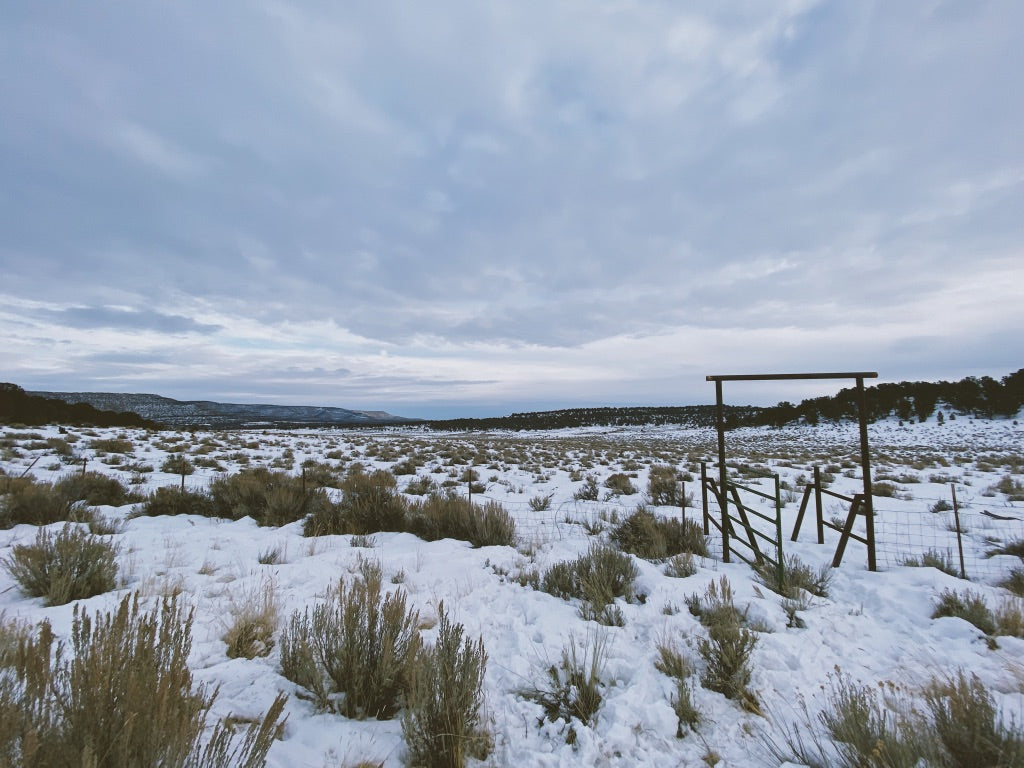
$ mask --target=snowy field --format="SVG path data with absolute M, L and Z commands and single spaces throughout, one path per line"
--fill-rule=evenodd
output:
M 118 544 L 121 589 L 83 601 L 88 612 L 111 609 L 131 590 L 152 600 L 175 591 L 196 608 L 191 664 L 196 680 L 221 686 L 213 714 L 259 717 L 281 690 L 289 695 L 286 728 L 269 753 L 268 766 L 293 768 L 407 764 L 400 721 L 353 720 L 317 710 L 309 695 L 281 674 L 278 643 L 267 657 L 228 659 L 223 638 L 232 607 L 255 592 L 273 588 L 282 625 L 295 610 L 314 605 L 339 578 L 353 579 L 362 558 L 380 562 L 386 590 L 404 590 L 420 616 L 425 641 L 433 640 L 439 604 L 487 648 L 486 709 L 495 747 L 484 764 L 498 766 L 777 765 L 764 747 L 765 735 L 778 741 L 786 724 L 802 722 L 798 701 L 816 712 L 837 670 L 867 685 L 886 681 L 912 690 L 961 668 L 980 677 L 1008 717 L 1024 720 L 1024 640 L 1014 637 L 988 638 L 962 618 L 930 618 L 943 589 L 976 590 L 994 607 L 1012 597 L 998 585 L 1020 561 L 1012 556 L 985 557 L 994 546 L 1024 538 L 1024 501 L 1013 500 L 1024 476 L 1024 429 L 1014 421 L 959 418 L 940 424 L 879 423 L 870 428 L 873 479 L 891 495 L 875 497 L 879 571 L 867 571 L 865 546 L 852 541 L 824 596 L 799 613 L 804 627 L 792 628 L 781 597 L 760 584 L 747 564 L 722 562 L 720 539 L 710 540 L 711 557 L 698 559 L 696 574 L 680 579 L 664 574 L 664 564 L 635 558 L 643 602 L 619 603 L 625 626 L 604 627 L 580 617 L 579 604 L 521 585 L 516 576 L 577 557 L 644 502 L 651 465 L 670 465 L 689 478 L 684 491 L 695 499 L 684 515 L 700 521 L 700 461 L 716 474 L 714 431 L 673 427 L 575 430 L 537 433 L 436 433 L 422 430 L 344 431 L 149 432 L 129 429 L 1 428 L 0 468 L 11 478 L 25 473 L 50 482 L 82 468 L 111 474 L 142 493 L 180 484 L 181 477 L 160 470 L 169 455 L 186 455 L 198 467 L 184 482 L 199 489 L 220 475 L 262 465 L 299 474 L 310 461 L 344 472 L 357 462 L 367 469 L 395 469 L 399 489 L 427 480 L 465 495 L 467 469 L 478 473 L 475 501 L 496 500 L 517 522 L 518 546 L 478 548 L 450 539 L 428 543 L 408 533 L 377 533 L 353 547 L 350 536 L 304 537 L 300 521 L 278 528 L 198 516 L 132 517 L 136 504 L 98 509 L 101 516 L 124 522 L 110 538 Z M 730 431 L 727 457 L 739 481 L 769 490 L 774 472 L 783 480 L 785 552 L 816 568 L 832 562 L 838 533 L 817 544 L 812 509 L 797 542 L 789 541 L 803 488 L 816 466 L 830 475 L 832 492 L 851 495 L 861 490 L 858 436 L 855 425 Z M 696 730 L 677 739 L 673 681 L 655 668 L 658 642 L 674 641 L 701 674 L 696 642 L 707 634 L 685 601 L 726 575 L 757 634 L 750 687 L 761 703 L 761 715 L 697 684 L 692 698 L 703 719 Z M 608 635 L 603 700 L 593 727 L 575 726 L 576 744 L 567 744 L 565 723 L 539 723 L 544 712 L 522 692 L 540 685 L 571 639 L 583 644 L 600 630 Z M 73 605 L 50 607 L 25 596 L 4 568 L 0 572 L 0 608 L 9 620 L 50 621 L 59 638 L 69 636 Z M 958 562 L 951 506 L 954 488 L 960 510 L 967 582 L 934 568 L 904 565 L 931 550 Z M 37 536 L 31 525 L 0 532 L 0 557 Z M 625 474 L 638 492 L 615 496 L 603 483 L 615 473 Z M 574 499 L 589 475 L 601 490 L 597 502 Z M 847 509 L 830 501 L 825 517 L 844 517 Z M 680 507 L 649 507 L 661 516 L 680 516 Z M 70 446 L 70 455 L 57 455 L 59 440 Z

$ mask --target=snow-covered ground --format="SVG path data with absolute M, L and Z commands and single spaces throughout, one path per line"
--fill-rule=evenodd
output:
M 351 578 L 361 557 L 380 561 L 387 590 L 403 589 L 428 626 L 441 603 L 471 637 L 482 636 L 489 658 L 486 676 L 487 710 L 496 745 L 486 764 L 499 766 L 704 765 L 773 765 L 762 744 L 763 733 L 778 739 L 783 722 L 798 722 L 801 698 L 815 711 L 837 669 L 864 683 L 890 681 L 912 689 L 959 668 L 975 673 L 997 695 L 1005 713 L 1024 720 L 1024 640 L 1000 636 L 994 644 L 961 618 L 930 618 L 942 589 L 973 589 L 996 605 L 1010 594 L 996 585 L 1019 559 L 983 556 L 995 543 L 1024 538 L 1024 502 L 1011 502 L 995 485 L 1024 479 L 1024 429 L 1013 421 L 960 418 L 941 424 L 878 423 L 870 428 L 874 480 L 893 484 L 895 495 L 876 498 L 879 571 L 867 571 L 865 547 L 852 541 L 841 567 L 834 570 L 829 594 L 801 613 L 805 628 L 788 628 L 782 598 L 760 585 L 743 562 L 722 563 L 718 540 L 694 576 L 669 578 L 660 564 L 636 560 L 644 603 L 620 604 L 625 626 L 609 627 L 605 698 L 593 728 L 576 727 L 577 744 L 568 746 L 560 724 L 538 724 L 542 709 L 521 692 L 540 683 L 571 638 L 581 643 L 599 627 L 580 618 L 578 605 L 520 585 L 513 575 L 575 557 L 608 532 L 590 534 L 602 518 L 627 515 L 643 502 L 651 464 L 670 464 L 694 477 L 685 487 L 697 500 L 685 515 L 700 520 L 699 464 L 705 459 L 714 473 L 716 437 L 712 431 L 669 427 L 577 430 L 536 433 L 436 433 L 413 429 L 368 432 L 340 431 L 162 432 L 116 429 L 1 428 L 3 471 L 50 481 L 76 470 L 43 445 L 46 438 L 65 438 L 90 469 L 116 475 L 143 492 L 181 482 L 179 477 L 158 471 L 168 453 L 185 453 L 210 465 L 185 478 L 189 487 L 202 487 L 221 472 L 271 464 L 298 473 L 304 460 L 387 469 L 415 454 L 422 461 L 417 475 L 398 475 L 399 489 L 418 477 L 452 481 L 455 491 L 466 493 L 461 477 L 472 458 L 486 497 L 501 502 L 518 522 L 519 546 L 478 548 L 453 540 L 426 542 L 406 533 L 377 533 L 372 549 L 352 547 L 349 536 L 302 537 L 301 523 L 262 529 L 248 518 L 233 522 L 194 516 L 131 518 L 132 506 L 99 508 L 102 516 L 125 521 L 117 540 L 123 589 L 83 601 L 89 613 L 113 608 L 127 590 L 151 597 L 177 590 L 197 609 L 191 663 L 197 680 L 221 686 L 214 713 L 256 717 L 268 708 L 279 690 L 289 694 L 287 728 L 269 752 L 269 766 L 295 768 L 373 764 L 404 766 L 406 755 L 399 721 L 357 721 L 317 711 L 307 696 L 281 674 L 277 647 L 265 659 L 228 659 L 222 638 L 233 604 L 272 584 L 282 618 L 313 604 L 341 577 Z M 697 687 L 693 698 L 704 719 L 697 732 L 678 738 L 671 679 L 655 669 L 656 643 L 671 637 L 699 668 L 696 639 L 707 634 L 686 608 L 685 600 L 725 574 L 758 630 L 751 685 L 766 715 L 750 714 L 719 694 Z M 784 509 L 785 551 L 816 567 L 831 562 L 838 535 L 828 530 L 824 546 L 816 543 L 812 508 L 797 542 L 789 542 L 802 488 L 816 465 L 836 476 L 830 490 L 847 495 L 861 491 L 858 437 L 855 425 L 730 431 L 727 443 L 730 464 L 768 468 L 794 489 Z M 23 596 L 7 571 L 0 568 L 0 608 L 8 619 L 50 620 L 59 638 L 70 633 L 72 606 L 48 607 Z M 935 569 L 900 564 L 931 549 L 957 556 L 952 512 L 930 512 L 939 501 L 951 502 L 954 486 L 960 508 L 968 583 Z M 587 503 L 572 498 L 587 474 L 603 480 L 618 471 L 629 475 L 640 493 Z M 22 525 L 0 533 L 0 558 L 36 535 L 34 527 Z M 118 436 L 132 442 L 129 455 L 96 453 L 90 442 Z M 260 564 L 260 556 L 275 549 L 281 553 L 277 564 Z M 530 500 L 550 495 L 550 509 L 536 511 Z M 826 518 L 846 516 L 841 504 L 829 503 Z M 742 482 L 771 486 L 755 469 Z M 680 515 L 680 509 L 658 507 L 661 515 Z

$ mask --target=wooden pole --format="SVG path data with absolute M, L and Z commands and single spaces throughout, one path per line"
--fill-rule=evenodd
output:
M 960 569 L 962 579 L 967 580 L 966 574 L 962 540 L 962 534 L 959 515 L 958 503 L 955 489 L 955 485 L 951 483 L 954 517 L 958 546 Z
M 866 535 L 868 550 L 868 570 L 877 571 L 874 528 L 874 516 L 868 439 L 866 401 L 863 376 L 856 379 L 858 396 L 858 409 L 860 433 L 862 473 L 863 477 L 864 511 L 866 518 Z
M 726 489 L 727 485 L 727 472 L 725 464 L 725 435 L 724 412 L 722 382 L 716 379 L 716 422 L 718 438 L 719 484 L 718 493 L 721 515 L 721 525 L 723 540 L 723 562 L 729 562 L 729 540 L 728 503 Z
M 824 544 L 823 508 L 820 469 L 816 464 L 814 470 L 814 487 L 818 544 Z

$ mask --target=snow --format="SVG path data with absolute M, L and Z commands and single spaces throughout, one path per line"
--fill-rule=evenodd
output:
M 301 523 L 262 529 L 250 519 L 227 521 L 194 516 L 131 518 L 133 505 L 99 508 L 103 516 L 125 522 L 112 538 L 120 547 L 121 590 L 81 601 L 87 612 L 112 609 L 127 591 L 139 591 L 150 600 L 175 589 L 196 609 L 191 666 L 198 681 L 220 686 L 214 714 L 258 717 L 282 690 L 289 694 L 287 727 L 269 753 L 268 766 L 294 768 L 354 765 L 362 761 L 404 766 L 406 754 L 399 721 L 359 721 L 319 712 L 299 688 L 281 675 L 276 647 L 265 659 L 228 659 L 222 638 L 231 607 L 253 591 L 274 587 L 282 620 L 320 599 L 339 578 L 351 579 L 362 557 L 380 561 L 387 590 L 403 589 L 424 620 L 424 639 L 431 642 L 440 605 L 474 637 L 482 636 L 487 652 L 487 710 L 496 745 L 486 764 L 523 766 L 698 765 L 713 751 L 722 767 L 773 763 L 762 746 L 762 734 L 778 736 L 784 722 L 800 723 L 799 701 L 816 711 L 838 669 L 865 684 L 887 681 L 913 689 L 959 668 L 974 673 L 999 696 L 1003 709 L 1021 720 L 1024 640 L 1000 637 L 994 648 L 976 628 L 957 618 L 931 619 L 935 599 L 945 589 L 978 591 L 994 606 L 1010 594 L 995 585 L 1018 560 L 1011 557 L 984 557 L 994 540 L 1024 539 L 1024 505 L 990 489 L 1011 471 L 1021 472 L 1022 428 L 1014 422 L 959 419 L 941 425 L 882 422 L 869 429 L 874 475 L 900 477 L 898 497 L 876 499 L 880 570 L 868 572 L 864 547 L 852 541 L 840 568 L 834 569 L 829 593 L 800 614 L 807 626 L 789 629 L 781 598 L 758 583 L 743 562 L 723 563 L 718 539 L 693 577 L 667 578 L 658 564 L 637 560 L 645 603 L 620 604 L 626 626 L 605 628 L 579 618 L 578 605 L 520 585 L 512 578 L 519 571 L 577 557 L 595 540 L 582 523 L 594 524 L 614 510 L 621 518 L 642 502 L 651 463 L 693 468 L 702 457 L 713 473 L 715 434 L 710 430 L 658 427 L 523 433 L 435 433 L 416 428 L 363 432 L 324 430 L 170 433 L 154 433 L 121 429 L 67 429 L 89 468 L 128 480 L 132 473 L 102 461 L 88 441 L 124 435 L 135 445 L 130 462 L 152 464 L 158 471 L 140 475 L 142 492 L 181 481 L 158 470 L 166 454 L 211 443 L 213 456 L 229 471 L 275 462 L 291 449 L 295 472 L 307 458 L 335 465 L 328 452 L 373 468 L 388 468 L 414 451 L 431 457 L 418 473 L 441 481 L 466 469 L 439 454 L 456 444 L 494 451 L 487 465 L 476 465 L 488 497 L 503 503 L 518 521 L 520 546 L 475 548 L 454 539 L 427 543 L 407 533 L 377 533 L 372 549 L 352 547 L 349 536 L 302 537 Z M 767 716 L 745 713 L 736 703 L 697 685 L 693 699 L 705 718 L 698 731 L 678 740 L 670 701 L 674 683 L 654 668 L 657 641 L 671 637 L 699 667 L 695 640 L 705 632 L 684 601 L 724 574 L 759 629 L 751 682 Z M 846 424 L 730 431 L 727 442 L 730 461 L 765 464 L 793 485 L 817 466 L 847 462 L 831 489 L 849 495 L 860 491 L 857 428 Z M 566 745 L 564 723 L 539 723 L 542 711 L 521 692 L 540 683 L 571 637 L 582 643 L 598 630 L 609 638 L 605 699 L 593 728 L 576 725 L 577 744 Z M 933 568 L 907 567 L 899 563 L 930 548 L 957 554 L 951 512 L 928 512 L 937 500 L 950 500 L 953 483 L 961 506 L 968 583 Z M 50 621 L 58 637 L 69 636 L 73 605 L 49 607 L 23 596 L 6 569 L 0 569 L 0 608 L 9 620 Z M 838 535 L 828 531 L 825 545 L 816 544 L 812 505 L 797 542 L 789 541 L 799 501 L 784 506 L 785 551 L 815 567 L 831 562 Z M 575 502 L 571 469 L 603 479 L 613 472 L 634 472 L 639 494 L 592 502 Z M 40 480 L 52 480 L 73 470 L 45 448 L 6 451 L 0 466 L 13 477 L 27 470 Z M 0 533 L 0 557 L 35 537 L 34 527 L 22 525 Z M 32 442 L 18 435 L 68 436 L 53 428 L 2 430 L 8 445 Z M 203 468 L 185 480 L 192 488 L 204 487 L 218 472 Z M 699 470 L 687 485 L 698 506 L 685 514 L 700 520 Z M 552 494 L 550 510 L 531 509 L 530 498 Z M 282 562 L 263 566 L 258 557 L 276 548 Z M 660 507 L 662 515 L 678 515 L 680 510 Z M 1012 520 L 982 516 L 983 509 Z M 416 476 L 402 475 L 400 488 Z

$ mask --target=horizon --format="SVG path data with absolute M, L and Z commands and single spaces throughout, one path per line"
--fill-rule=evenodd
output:
M 550 401 L 524 402 L 521 406 L 500 411 L 485 404 L 463 407 L 454 415 L 448 415 L 452 411 L 431 410 L 432 406 L 420 406 L 416 412 L 399 412 L 386 407 L 357 407 L 349 405 L 317 402 L 277 402 L 270 400 L 236 400 L 211 397 L 179 397 L 158 392 L 139 392 L 71 389 L 63 390 L 21 387 L 28 392 L 93 393 L 158 396 L 180 401 L 201 401 L 234 404 L 321 407 L 333 407 L 356 411 L 382 411 L 392 416 L 427 421 L 443 420 L 500 418 L 519 413 L 539 413 L 574 409 L 687 407 L 714 406 L 713 396 L 708 402 L 644 403 L 631 402 L 575 403 L 554 404 Z M 784 402 L 799 404 L 802 400 L 835 394 L 854 385 L 854 379 L 813 379 L 785 381 L 726 381 L 723 391 L 725 405 L 735 407 L 771 407 Z M 792 390 L 796 385 L 805 390 L 817 390 L 799 397 L 761 398 L 743 401 L 738 397 L 730 401 L 729 394 L 734 389 L 739 395 L 752 384 L 757 392 Z M 955 381 L 959 380 L 941 376 L 939 379 L 887 381 L 880 378 L 865 380 L 865 389 L 869 390 L 880 384 Z M 999 381 L 1017 370 L 1012 370 L 1001 373 L 979 373 L 976 378 L 987 376 Z M 712 394 L 714 390 L 712 382 L 707 382 Z
M 166 4 L 18 4 L 5 10 L 0 42 L 6 73 L 0 91 L 9 119 L 0 124 L 0 377 L 30 390 L 156 392 L 179 399 L 302 404 L 461 416 L 614 404 L 700 404 L 714 399 L 705 375 L 812 370 L 878 370 L 882 382 L 1005 376 L 1024 360 L 1024 101 L 1005 85 L 1009 73 L 1024 71 L 1024 5 L 1007 0 L 976 4 L 832 4 L 811 0 L 743 7 L 631 1 L 596 6 L 576 0 L 488 5 L 455 0 L 439 8 L 384 1 L 369 6 L 184 0 Z M 727 400 L 763 404 L 829 394 L 828 385 L 727 386 Z

